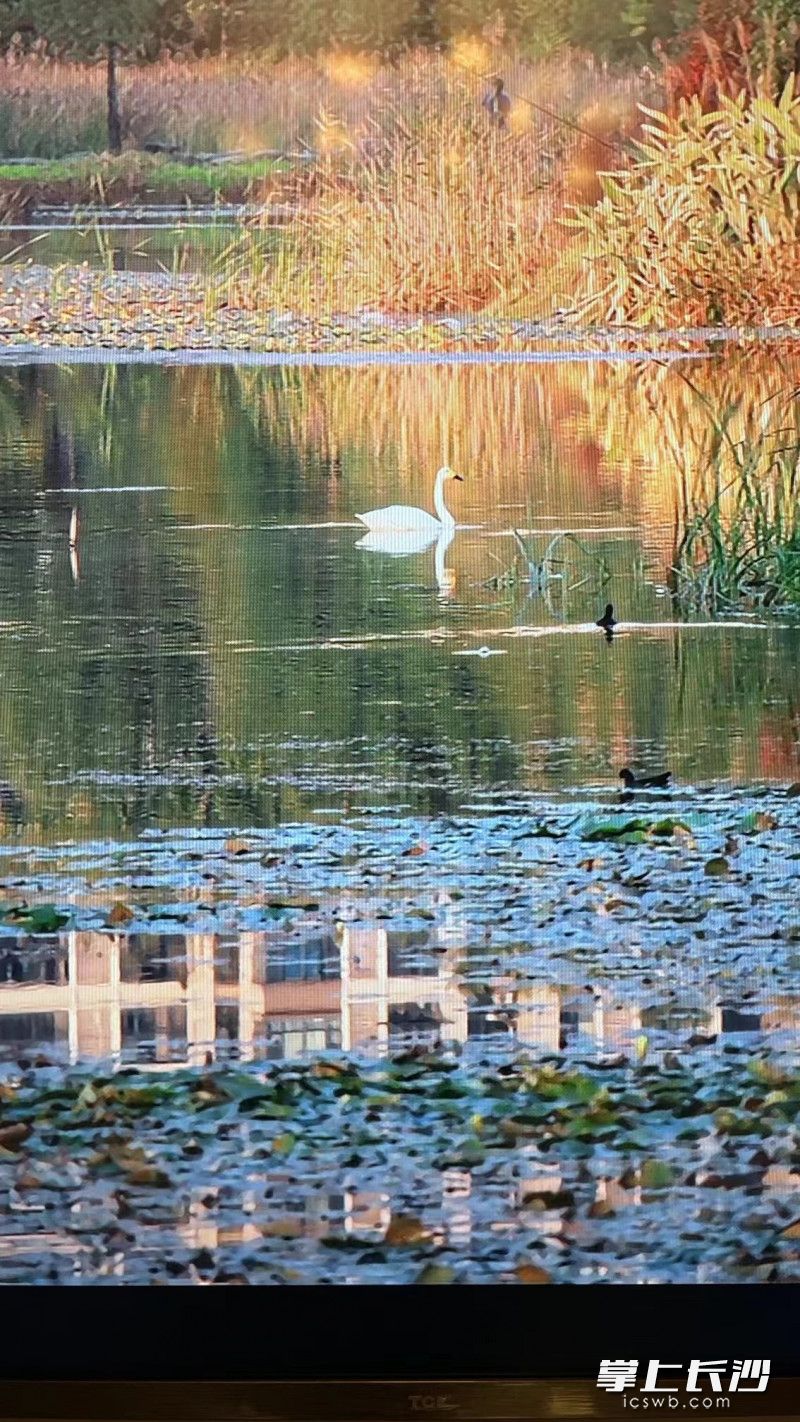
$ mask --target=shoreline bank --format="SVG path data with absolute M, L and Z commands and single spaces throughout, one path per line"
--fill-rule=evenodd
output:
M 787 327 L 715 327 L 657 330 L 628 327 L 583 329 L 564 320 L 484 315 L 397 317 L 376 312 L 311 316 L 275 309 L 260 311 L 234 304 L 224 286 L 192 276 L 129 272 L 105 273 L 89 267 L 0 266 L 0 363 L 24 358 L 89 360 L 128 359 L 204 361 L 231 360 L 257 364 L 303 363 L 321 358 L 327 362 L 434 361 L 482 362 L 572 360 L 657 360 L 709 358 L 717 346 L 762 343 L 796 345 L 800 331 Z

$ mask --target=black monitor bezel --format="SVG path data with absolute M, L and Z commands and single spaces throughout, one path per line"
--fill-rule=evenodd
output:
M 774 1376 L 800 1376 L 799 1285 L 724 1285 L 449 1286 L 444 1294 L 435 1287 L 384 1286 L 144 1287 L 114 1286 L 8 1287 L 3 1290 L 3 1346 L 0 1350 L 0 1379 L 67 1379 L 233 1380 L 595 1377 L 601 1357 L 654 1358 L 688 1363 L 691 1358 L 769 1357 Z

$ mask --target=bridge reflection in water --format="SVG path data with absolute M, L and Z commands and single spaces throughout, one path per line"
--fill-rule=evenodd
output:
M 513 1035 L 520 1044 L 555 1053 L 576 1039 L 606 1052 L 622 1049 L 641 1032 L 660 1031 L 679 1036 L 693 1030 L 712 1036 L 728 1032 L 797 1033 L 800 1022 L 800 994 L 775 998 L 767 1007 L 739 1009 L 714 999 L 644 1005 L 617 996 L 612 985 L 529 983 L 522 985 L 510 969 L 481 970 L 479 985 L 464 974 L 469 961 L 457 923 L 449 920 L 414 933 L 340 922 L 333 931 L 288 936 L 285 931 L 151 935 L 77 931 L 42 939 L 3 938 L 0 948 L 0 1051 L 38 1050 L 59 1059 L 138 1065 L 154 1070 L 234 1059 L 244 1061 L 301 1056 L 328 1049 L 356 1050 L 377 1055 L 404 1043 L 460 1043 L 494 1034 Z

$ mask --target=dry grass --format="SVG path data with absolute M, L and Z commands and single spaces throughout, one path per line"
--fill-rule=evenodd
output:
M 525 314 L 548 315 L 554 307 L 553 260 L 569 239 L 557 219 L 569 203 L 593 203 L 599 192 L 598 173 L 636 128 L 636 99 L 653 96 L 640 76 L 608 73 L 588 56 L 569 52 L 535 65 L 525 64 L 483 39 L 459 42 L 447 56 L 419 50 L 393 66 L 344 52 L 276 63 L 264 59 L 186 62 L 174 59 L 122 71 L 122 100 L 130 146 L 158 139 L 197 152 L 312 146 L 321 160 L 287 179 L 285 200 L 302 204 L 302 214 L 274 264 L 266 265 L 259 233 L 245 232 L 220 278 L 225 300 L 252 309 L 267 306 L 314 314 L 370 308 L 390 313 L 435 314 L 524 307 Z M 101 67 L 69 65 L 33 57 L 0 69 L 0 151 L 35 155 L 104 147 L 104 75 Z M 481 106 L 488 72 L 502 71 L 513 105 L 507 131 L 494 130 Z
M 314 191 L 276 265 L 265 270 L 256 263 L 247 236 L 234 255 L 227 277 L 230 299 L 248 306 L 275 305 L 305 312 L 351 312 L 365 308 L 392 314 L 418 315 L 503 310 L 522 301 L 528 314 L 548 315 L 553 306 L 551 278 L 554 252 L 566 242 L 556 220 L 567 202 L 591 201 L 599 164 L 634 124 L 631 86 L 596 75 L 595 99 L 575 116 L 591 125 L 582 136 L 541 110 L 555 108 L 567 70 L 543 66 L 538 87 L 529 67 L 502 65 L 514 98 L 507 131 L 493 128 L 480 104 L 486 80 L 474 75 L 456 52 L 455 59 L 421 53 L 408 59 L 400 71 L 382 71 L 371 77 L 357 116 L 324 107 L 317 116 L 315 145 L 321 152 Z M 528 90 L 536 94 L 535 107 L 521 96 Z
M 291 305 L 302 310 L 352 311 L 367 307 L 389 313 L 416 314 L 477 311 L 507 299 L 534 282 L 545 253 L 544 235 L 559 202 L 559 183 L 549 176 L 539 135 L 505 135 L 478 124 L 467 90 L 450 92 L 446 106 L 417 111 L 414 129 L 397 113 L 395 131 L 377 140 L 375 153 L 366 153 L 354 167 L 326 166 L 318 177 L 318 188 L 269 282 L 277 299 L 291 293 Z M 250 299 L 260 301 L 265 287 L 257 283 Z
M 192 152 L 262 149 L 311 136 L 314 115 L 321 103 L 346 99 L 348 87 L 328 78 L 321 68 L 301 60 L 275 65 L 244 61 L 185 61 L 167 58 L 154 65 L 122 67 L 119 87 L 128 143 L 135 147 L 154 140 L 177 145 Z M 0 68 L 0 151 L 7 155 L 56 157 L 82 150 L 102 151 L 105 146 L 105 75 L 102 65 L 67 63 L 35 57 Z
M 493 311 L 545 318 L 560 306 L 586 324 L 654 326 L 796 323 L 800 317 L 800 186 L 800 103 L 789 84 L 778 103 L 755 91 L 720 99 L 718 109 L 706 113 L 698 99 L 682 103 L 673 117 L 653 111 L 641 160 L 625 158 L 625 142 L 638 134 L 636 102 L 657 103 L 648 77 L 607 73 L 587 56 L 567 52 L 533 66 L 501 52 L 486 39 L 469 39 L 444 56 L 420 51 L 391 66 L 345 52 L 274 63 L 266 58 L 163 62 L 122 71 L 122 93 L 130 146 L 156 139 L 196 152 L 287 148 L 303 143 L 321 151 L 321 162 L 293 178 L 289 198 L 302 202 L 302 213 L 274 262 L 266 261 L 260 234 L 246 231 L 223 271 L 210 279 L 208 294 L 254 310 L 270 307 L 319 315 L 363 309 L 418 315 Z M 35 56 L 0 68 L 0 151 L 35 156 L 105 146 L 103 66 L 66 65 Z M 501 70 L 514 101 L 508 132 L 493 131 L 480 105 L 488 72 Z
M 258 149 L 312 141 L 317 137 L 316 120 L 321 110 L 336 115 L 349 133 L 358 129 L 367 114 L 375 115 L 385 107 L 410 111 L 421 85 L 447 87 L 451 75 L 471 76 L 479 97 L 484 75 L 501 63 L 510 92 L 528 96 L 573 118 L 598 101 L 641 92 L 637 79 L 606 74 L 590 56 L 568 52 L 533 67 L 511 58 L 483 40 L 456 45 L 449 60 L 413 52 L 395 66 L 381 65 L 368 56 L 339 53 L 274 62 L 267 56 L 195 60 L 167 58 L 148 66 L 123 66 L 119 84 L 128 142 L 134 147 L 152 139 L 176 144 L 192 152 Z M 0 155 L 57 157 L 83 150 L 101 151 L 105 145 L 105 73 L 102 65 L 66 63 L 35 55 L 0 65 Z M 531 118 L 520 105 L 514 122 L 526 125 Z

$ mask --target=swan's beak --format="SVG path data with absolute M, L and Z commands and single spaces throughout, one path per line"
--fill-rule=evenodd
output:
M 453 480 L 456 480 L 460 482 L 464 482 L 463 478 L 464 477 L 454 472 L 451 476 Z

